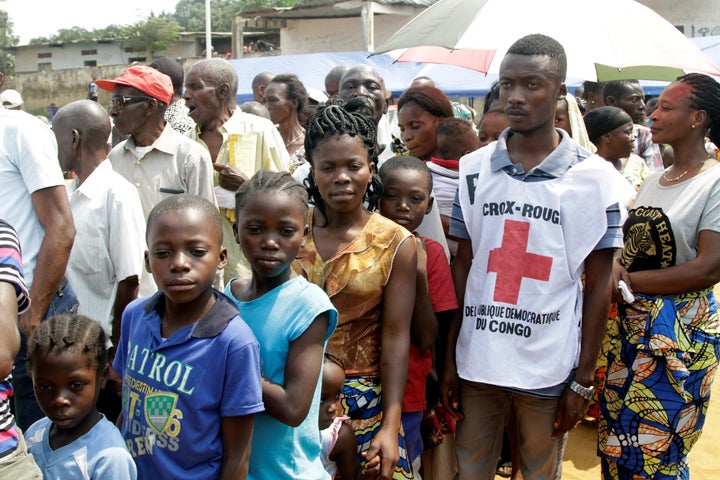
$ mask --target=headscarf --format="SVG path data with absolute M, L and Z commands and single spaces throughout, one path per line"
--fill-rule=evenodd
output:
M 590 140 L 584 123 L 582 114 L 575 98 L 572 94 L 567 93 L 565 97 L 568 107 L 568 119 L 572 130 L 571 135 L 575 142 L 584 148 L 594 153 L 597 150 Z
M 632 122 L 632 118 L 623 110 L 617 107 L 611 106 L 603 106 L 592 110 L 585 115 L 584 121 L 588 135 L 591 140 L 597 140 L 605 134 L 610 132 L 621 126 Z

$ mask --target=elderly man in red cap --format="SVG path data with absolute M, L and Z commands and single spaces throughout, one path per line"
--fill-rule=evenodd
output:
M 173 96 L 173 86 L 170 77 L 153 68 L 146 66 L 132 66 L 114 80 L 96 80 L 98 87 L 104 90 L 113 92 L 112 103 L 109 112 L 116 128 L 122 134 L 131 136 L 113 148 L 108 157 L 114 169 L 134 185 L 138 189 L 145 219 L 156 204 L 170 195 L 186 193 L 201 196 L 216 204 L 213 183 L 213 168 L 209 153 L 196 142 L 174 130 L 164 119 L 164 114 Z M 140 294 L 148 294 L 154 291 L 151 277 L 144 275 L 141 281 Z

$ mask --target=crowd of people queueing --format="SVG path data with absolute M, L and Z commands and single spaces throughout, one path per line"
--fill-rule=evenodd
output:
M 720 350 L 720 323 L 712 288 L 720 279 L 720 174 L 715 145 L 720 145 L 720 83 L 702 74 L 685 74 L 663 90 L 649 116 L 637 81 L 587 83 L 576 101 L 564 85 L 567 62 L 563 47 L 549 36 L 529 35 L 511 45 L 476 126 L 469 108 L 451 101 L 427 78 L 418 78 L 398 99 L 394 126 L 388 120 L 388 99 L 381 76 L 369 66 L 335 67 L 326 78 L 327 101 L 314 104 L 296 75 L 260 73 L 253 82 L 254 102 L 236 106 L 237 74 L 225 59 L 202 60 L 186 71 L 171 58 L 130 67 L 115 79 L 94 79 L 97 88 L 113 92 L 109 112 L 93 99 L 74 101 L 56 111 L 50 128 L 24 112 L 0 108 L 0 378 L 0 474 L 5 478 L 412 479 L 493 479 L 497 472 L 518 479 L 560 479 L 567 433 L 588 415 L 597 420 L 602 479 L 689 479 L 688 455 L 702 430 Z M 62 171 L 76 175 L 66 183 Z

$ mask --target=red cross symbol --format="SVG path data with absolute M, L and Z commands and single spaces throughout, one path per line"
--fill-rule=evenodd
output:
M 527 252 L 530 224 L 526 222 L 505 220 L 503 237 L 501 246 L 490 251 L 487 271 L 496 273 L 496 282 L 494 294 L 495 301 L 513 304 L 517 304 L 521 282 L 524 277 L 548 282 L 553 261 L 551 257 L 544 256 Z

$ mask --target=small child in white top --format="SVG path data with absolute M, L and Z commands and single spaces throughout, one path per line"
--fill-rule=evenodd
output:
M 334 479 L 339 472 L 339 477 L 343 479 L 356 479 L 360 467 L 357 455 L 357 442 L 352 428 L 345 422 L 350 417 L 337 415 L 344 410 L 341 405 L 342 391 L 345 379 L 345 374 L 340 360 L 331 353 L 327 351 L 323 367 L 321 396 L 320 401 L 319 426 L 321 431 L 322 455 L 321 455 L 324 468 Z
M 31 425 L 26 434 L 27 447 L 47 480 L 102 479 L 137 479 L 136 467 L 119 430 L 96 409 L 98 394 L 108 377 L 108 357 L 105 333 L 99 323 L 82 316 L 54 316 L 39 325 L 28 340 L 28 370 L 31 375 L 38 404 L 47 416 Z

